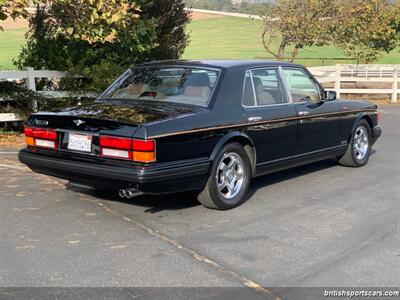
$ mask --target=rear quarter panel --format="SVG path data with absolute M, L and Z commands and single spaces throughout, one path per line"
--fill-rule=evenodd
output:
M 151 139 L 155 139 L 157 147 L 157 162 L 168 162 L 193 159 L 208 159 L 221 138 L 233 131 L 244 130 L 236 127 L 244 122 L 244 113 L 241 103 L 243 87 L 244 69 L 238 68 L 231 68 L 222 71 L 219 81 L 209 102 L 208 108 L 199 112 L 183 116 L 183 117 L 145 124 L 141 129 L 136 132 L 135 137 Z

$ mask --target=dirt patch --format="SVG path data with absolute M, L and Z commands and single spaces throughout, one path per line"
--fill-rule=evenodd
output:
M 214 18 L 222 18 L 225 16 L 221 15 L 207 13 L 197 12 L 191 12 L 192 20 L 198 20 Z
M 20 147 L 25 145 L 24 135 L 22 134 L 0 134 L 0 147 Z
M 28 21 L 25 19 L 18 19 L 14 21 L 13 19 L 9 18 L 7 20 L 3 21 L 0 22 L 0 25 L 6 30 L 12 30 L 24 28 L 28 28 Z

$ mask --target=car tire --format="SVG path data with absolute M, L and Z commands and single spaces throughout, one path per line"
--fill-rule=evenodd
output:
M 355 129 L 352 135 L 351 140 L 345 153 L 342 157 L 339 157 L 339 164 L 350 167 L 361 167 L 367 164 L 369 159 L 372 143 L 372 138 L 371 129 L 367 121 L 362 118 L 357 124 Z
M 225 210 L 234 208 L 242 204 L 246 199 L 245 197 L 249 187 L 251 179 L 251 166 L 248 155 L 243 147 L 238 143 L 230 143 L 223 147 L 215 158 L 209 178 L 205 187 L 198 196 L 199 203 L 208 208 L 220 210 Z

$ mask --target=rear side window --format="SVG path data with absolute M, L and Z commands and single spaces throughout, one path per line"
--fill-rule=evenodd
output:
M 317 85 L 308 74 L 304 71 L 300 69 L 296 69 L 284 68 L 283 72 L 287 81 L 290 93 L 294 102 L 313 101 L 317 101 L 321 100 L 321 96 L 320 91 Z
M 244 91 L 243 96 L 243 105 L 248 106 L 256 106 L 255 97 L 253 86 L 250 72 L 246 72 L 245 81 Z
M 287 98 L 285 94 L 283 86 L 278 73 L 278 69 L 270 69 L 266 68 L 264 69 L 257 69 L 248 71 L 246 74 L 243 98 L 243 105 L 251 107 L 252 106 L 260 106 L 273 105 L 287 103 Z

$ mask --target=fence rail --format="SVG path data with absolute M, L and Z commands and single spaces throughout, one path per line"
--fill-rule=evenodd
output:
M 95 97 L 98 95 L 94 93 L 85 93 L 79 92 L 79 93 L 67 91 L 36 91 L 36 79 L 41 79 L 45 78 L 50 79 L 55 79 L 66 78 L 70 76 L 67 72 L 46 70 L 35 70 L 29 67 L 24 70 L 18 71 L 0 71 L 0 81 L 3 80 L 13 81 L 14 80 L 24 80 L 26 85 L 27 89 L 38 93 L 46 97 L 56 98 L 75 97 Z M 0 122 L 4 122 L 19 121 L 19 118 L 15 114 L 11 113 L 0 114 Z M 36 102 L 33 106 L 37 107 Z
M 391 103 L 397 103 L 398 99 L 399 89 L 400 65 L 338 65 L 334 66 L 318 67 L 308 68 L 311 72 L 318 80 L 321 84 L 331 83 L 335 84 L 333 89 L 337 92 L 338 98 L 342 94 L 391 94 Z M 362 83 L 368 83 L 369 87 L 367 88 L 342 88 L 342 83 Z M 385 88 L 373 87 L 374 83 L 379 85 L 379 84 L 383 83 L 387 86 Z
M 320 83 L 325 84 L 330 83 L 334 85 L 333 88 L 328 88 L 328 90 L 335 90 L 339 98 L 341 94 L 391 94 L 391 102 L 397 103 L 399 93 L 400 65 L 349 65 L 351 64 L 341 65 L 337 65 L 333 66 L 313 67 L 309 68 L 312 74 L 317 78 Z M 42 70 L 35 70 L 32 68 L 27 68 L 22 71 L 0 71 L 0 80 L 24 80 L 26 85 L 29 90 L 36 91 L 36 79 L 45 78 L 53 79 L 56 78 L 65 78 L 69 76 L 66 72 Z M 82 94 L 84 93 L 76 93 L 65 91 L 40 91 L 44 96 L 57 97 L 66 97 L 70 96 L 77 97 L 97 97 L 92 93 Z M 365 88 L 342 88 L 342 83 L 362 83 L 369 83 L 371 87 Z M 18 119 L 15 114 L 6 113 L 8 114 L 0 114 L 0 122 L 17 121 Z M 392 87 L 378 88 L 373 86 L 373 83 L 384 84 Z
M 29 67 L 22 71 L 0 71 L 0 80 L 24 80 L 28 89 L 36 92 L 36 79 L 47 78 L 51 79 L 58 78 L 64 78 L 68 77 L 68 73 L 64 72 L 57 71 L 35 70 Z

